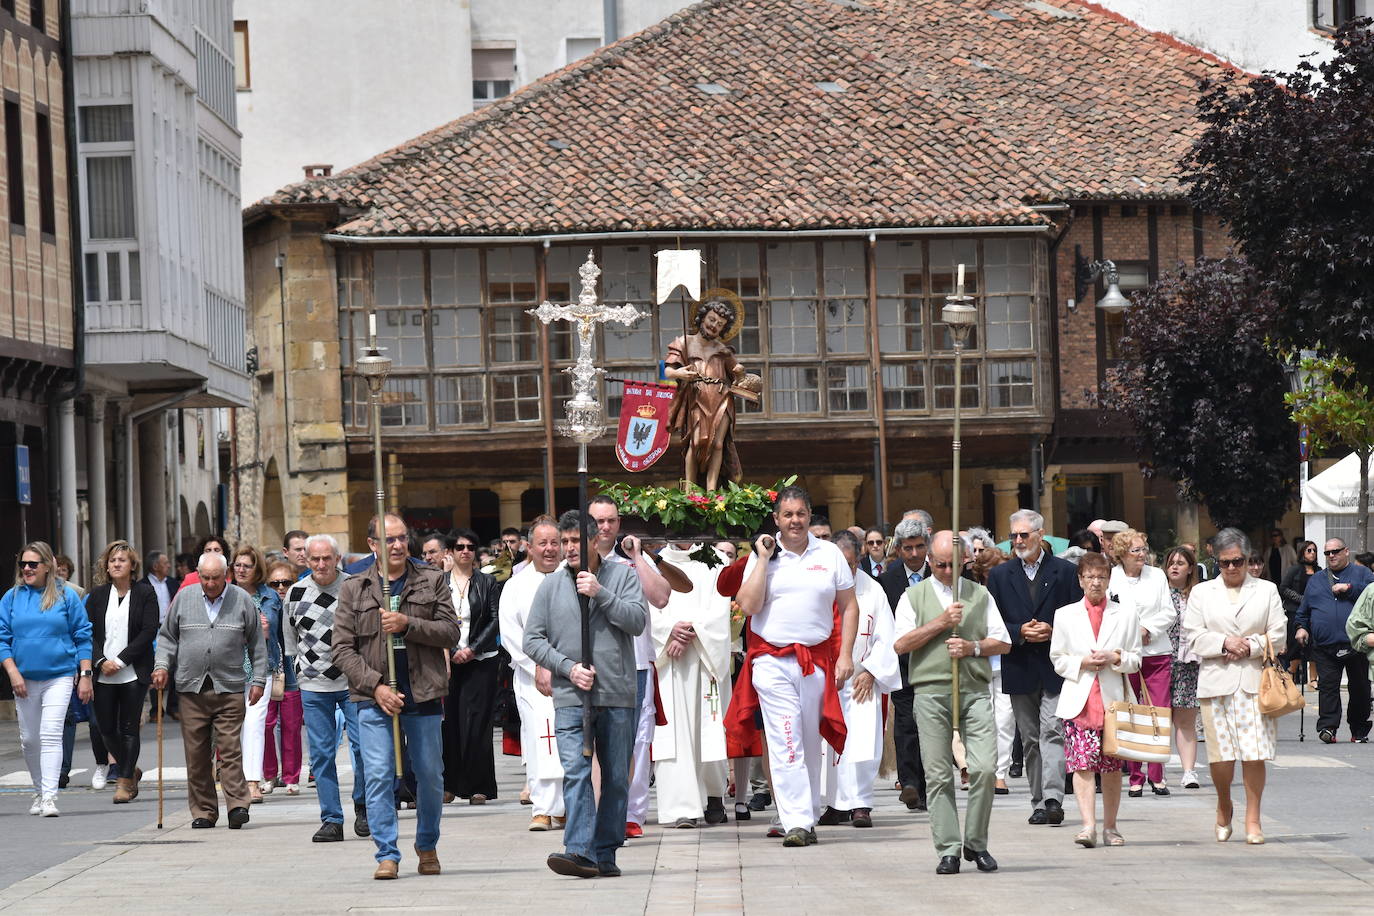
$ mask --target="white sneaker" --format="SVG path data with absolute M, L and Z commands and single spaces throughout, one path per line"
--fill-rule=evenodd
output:
M 272 793 L 275 786 L 275 780 L 263 780 L 260 784 L 260 790 L 263 795 L 268 795 Z
M 107 787 L 109 766 L 107 765 L 97 765 L 94 769 L 91 780 L 91 787 L 96 790 L 101 790 Z
M 29 811 L 29 815 L 36 816 L 41 815 L 43 796 L 39 793 L 34 795 Z
M 43 817 L 56 817 L 60 814 L 55 803 L 55 796 L 49 795 L 42 797 L 40 815 Z
M 1201 787 L 1196 772 L 1192 770 L 1184 771 L 1181 782 L 1181 787 L 1189 789 L 1197 789 Z

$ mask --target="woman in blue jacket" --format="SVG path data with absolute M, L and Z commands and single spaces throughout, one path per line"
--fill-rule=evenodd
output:
M 92 698 L 91 625 L 77 592 L 56 575 L 53 551 L 49 545 L 40 541 L 27 544 L 16 563 L 15 585 L 0 598 L 0 662 L 9 678 L 15 696 L 22 750 L 36 791 L 29 814 L 55 818 L 59 813 L 55 802 L 62 761 L 63 726 L 74 683 L 80 700 L 88 703 Z

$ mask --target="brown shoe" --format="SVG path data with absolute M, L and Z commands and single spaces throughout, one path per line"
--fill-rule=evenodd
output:
M 421 875 L 438 875 L 442 872 L 439 860 L 437 856 L 437 850 L 421 850 L 416 847 L 415 851 L 419 859 L 417 872 Z
M 133 800 L 136 795 L 136 791 L 134 780 L 121 777 L 117 781 L 117 787 L 113 797 L 113 804 L 126 804 Z
M 484 805 L 488 802 L 488 797 L 480 793 L 476 793 L 471 796 L 469 800 L 470 805 Z
M 531 819 L 528 830 L 534 832 L 548 831 L 552 829 L 551 817 L 547 815 L 534 815 Z
M 249 781 L 248 785 L 250 796 L 250 804 L 259 804 L 263 803 L 264 797 L 259 784 L 257 781 Z
M 567 818 L 564 816 L 554 816 L 552 819 L 552 823 L 555 829 L 561 830 L 565 828 Z
M 387 859 L 379 862 L 373 876 L 374 880 L 395 880 L 398 876 L 398 861 Z
M 451 792 L 445 791 L 443 796 L 444 804 L 448 804 L 453 802 L 456 799 L 457 795 Z
M 135 800 L 139 794 L 139 788 L 143 774 L 143 770 L 136 767 L 134 776 L 132 782 L 132 796 Z

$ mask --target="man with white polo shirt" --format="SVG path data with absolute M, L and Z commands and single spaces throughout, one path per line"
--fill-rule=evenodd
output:
M 727 747 L 731 758 L 760 754 L 753 718 L 756 709 L 762 713 L 776 804 L 787 848 L 813 845 L 818 841 L 814 829 L 820 810 L 821 737 L 842 754 L 846 732 L 838 689 L 853 672 L 852 650 L 858 627 L 858 608 L 850 566 L 837 546 L 808 533 L 811 517 L 809 496 L 804 489 L 790 485 L 779 492 L 775 502 L 776 538 L 764 534 L 755 543 L 736 599 L 757 638 L 753 639 L 727 713 Z

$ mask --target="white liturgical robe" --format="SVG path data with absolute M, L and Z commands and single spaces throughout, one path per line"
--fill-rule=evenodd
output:
M 535 663 L 523 651 L 523 635 L 535 593 L 548 574 L 540 573 L 531 563 L 506 582 L 499 599 L 499 626 L 501 643 L 512 659 L 513 685 L 521 722 L 521 755 L 525 768 L 535 815 L 563 816 L 562 786 L 563 771 L 558 752 L 554 728 L 554 707 L 552 698 L 539 693 L 535 686 Z M 568 575 L 561 564 L 552 574 Z

